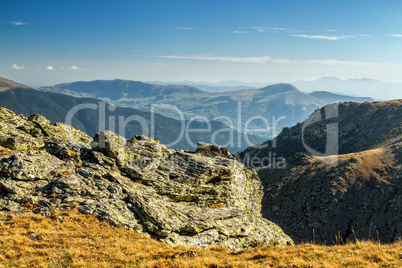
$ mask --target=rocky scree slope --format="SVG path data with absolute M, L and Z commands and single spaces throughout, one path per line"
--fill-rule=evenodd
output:
M 83 213 L 91 214 L 120 226 L 140 232 L 144 232 L 171 244 L 181 244 L 201 246 L 218 245 L 235 250 L 239 250 L 260 244 L 275 246 L 292 245 L 293 241 L 275 224 L 261 217 L 262 186 L 255 171 L 245 167 L 234 159 L 225 148 L 200 143 L 198 151 L 193 154 L 167 148 L 157 140 L 143 136 L 136 136 L 129 140 L 108 131 L 97 134 L 94 139 L 70 126 L 59 123 L 51 126 L 47 119 L 39 115 L 33 115 L 28 118 L 17 116 L 11 111 L 0 107 L 0 201 L 1 213 L 21 210 L 28 206 L 35 206 L 34 213 L 50 215 L 50 211 L 77 208 Z
M 260 168 L 257 171 L 264 187 L 264 196 L 262 202 L 262 215 L 280 225 L 296 242 L 311 241 L 330 244 L 359 239 L 372 239 L 387 243 L 397 241 L 402 235 L 402 100 L 360 104 L 352 103 L 341 104 L 339 108 L 339 142 L 341 154 L 336 165 L 329 165 L 335 163 L 337 156 L 315 157 L 304 152 L 301 142 L 300 125 L 284 130 L 278 138 L 277 152 L 285 153 L 285 147 L 294 152 L 293 156 L 286 155 L 286 166 L 282 169 L 275 168 L 274 164 Z M 314 125 L 306 134 L 310 145 L 318 148 L 325 137 L 326 123 Z

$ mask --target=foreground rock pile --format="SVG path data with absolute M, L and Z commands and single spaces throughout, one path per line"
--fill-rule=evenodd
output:
M 2 212 L 21 210 L 28 206 L 33 206 L 35 213 L 48 214 L 55 209 L 70 209 L 77 206 L 82 213 L 91 214 L 126 228 L 146 233 L 172 244 L 183 244 L 201 246 L 218 245 L 237 250 L 261 244 L 275 246 L 281 246 L 293 244 L 292 240 L 275 224 L 261 217 L 262 186 L 255 171 L 247 168 L 238 162 L 223 148 L 202 144 L 196 154 L 167 148 L 157 140 L 143 136 L 136 136 L 129 141 L 111 132 L 106 131 L 99 134 L 93 139 L 70 126 L 59 123 L 51 126 L 47 119 L 39 115 L 23 118 L 4 108 L 0 108 L 0 207 Z

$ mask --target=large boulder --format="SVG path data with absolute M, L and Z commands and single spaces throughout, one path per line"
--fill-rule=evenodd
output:
M 262 187 L 256 172 L 236 161 L 224 148 L 201 143 L 197 152 L 191 153 L 180 150 L 169 149 L 157 140 L 143 136 L 136 136 L 129 140 L 108 131 L 97 134 L 93 140 L 81 132 L 63 124 L 50 125 L 46 118 L 36 115 L 26 118 L 14 115 L 11 111 L 1 108 L 0 113 L 0 189 L 0 206 L 5 211 L 22 209 L 29 204 L 34 205 L 36 213 L 47 213 L 52 209 L 63 209 L 76 207 L 83 213 L 91 214 L 120 226 L 149 234 L 172 245 L 183 244 L 199 246 L 219 245 L 235 250 L 240 250 L 258 245 L 281 246 L 290 245 L 294 242 L 277 225 L 261 217 Z M 3 135 L 12 139 L 6 142 Z

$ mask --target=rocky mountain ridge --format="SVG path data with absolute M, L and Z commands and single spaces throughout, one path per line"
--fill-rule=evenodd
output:
M 398 241 L 402 236 L 402 99 L 393 101 L 356 104 L 358 103 L 347 103 L 339 104 L 337 117 L 325 119 L 325 112 L 334 106 L 328 106 L 317 111 L 323 120 L 305 128 L 304 139 L 308 146 L 324 153 L 328 124 L 338 124 L 338 142 L 340 155 L 314 156 L 309 153 L 302 141 L 303 123 L 291 128 L 284 129 L 276 141 L 276 148 L 272 148 L 273 141 L 268 141 L 264 149 L 250 148 L 239 156 L 261 158 L 273 153 L 284 156 L 284 165 L 279 167 L 274 164 L 266 164 L 258 168 L 257 172 L 264 187 L 264 196 L 262 202 L 262 215 L 280 225 L 297 243 L 303 241 L 312 241 L 329 244 L 340 243 L 358 239 L 372 239 L 387 243 Z

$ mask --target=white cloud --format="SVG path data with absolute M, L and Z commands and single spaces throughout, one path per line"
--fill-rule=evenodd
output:
M 52 71 L 56 69 L 54 67 L 49 65 L 49 66 L 46 67 L 47 70 Z
M 16 26 L 26 25 L 29 23 L 18 21 L 13 21 L 9 22 Z
M 233 31 L 233 33 L 242 34 L 246 34 L 250 32 L 246 31 Z
M 67 69 L 75 71 L 76 70 L 83 70 L 83 68 L 80 68 L 74 65 L 70 67 Z
M 287 34 L 290 36 L 299 37 L 309 39 L 314 39 L 329 40 L 333 41 L 345 39 L 349 38 L 353 38 L 355 36 L 351 35 L 347 35 L 335 36 L 315 35 L 303 35 L 291 34 Z
M 183 59 L 196 60 L 217 61 L 226 62 L 247 63 L 265 63 L 269 62 L 287 64 L 294 63 L 298 63 L 287 59 L 273 59 L 270 57 L 265 56 L 255 57 L 233 57 L 211 56 L 181 56 L 171 55 L 169 56 L 156 56 L 157 58 L 174 59 Z
M 396 37 L 402 37 L 402 34 L 392 34 L 389 36 Z
M 20 66 L 16 64 L 14 64 L 10 67 L 12 68 L 10 69 L 21 70 L 25 69 L 25 66 Z

